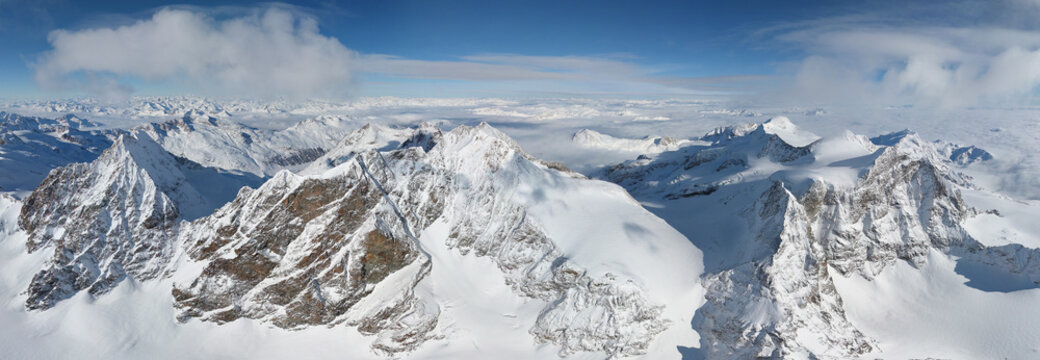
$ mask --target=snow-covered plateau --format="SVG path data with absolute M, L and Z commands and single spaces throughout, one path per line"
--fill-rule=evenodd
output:
M 1040 139 L 1035 110 L 973 110 L 955 114 L 929 114 L 911 109 L 756 108 L 712 101 L 568 99 L 527 100 L 365 98 L 347 102 L 314 101 L 291 103 L 174 98 L 137 98 L 118 106 L 85 99 L 0 103 L 0 357 L 13 359 L 354 358 L 605 359 L 890 358 L 1023 359 L 1040 357 L 1040 167 L 1034 144 Z

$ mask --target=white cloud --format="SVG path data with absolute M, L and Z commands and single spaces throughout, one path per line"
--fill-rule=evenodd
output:
M 776 37 L 781 43 L 793 45 L 804 50 L 808 55 L 793 68 L 791 88 L 784 88 L 785 97 L 799 102 L 956 107 L 980 105 L 1016 105 L 1028 103 L 1034 99 L 1034 92 L 1040 85 L 1040 33 L 992 26 L 980 27 L 924 26 L 828 22 L 815 22 L 783 33 Z
M 42 87 L 52 89 L 98 90 L 98 82 L 80 79 L 82 74 L 92 77 L 130 77 L 150 81 L 175 81 L 202 93 L 271 98 L 293 98 L 343 95 L 351 83 L 350 65 L 356 55 L 337 40 L 320 34 L 315 20 L 284 8 L 273 7 L 236 17 L 217 19 L 198 11 L 167 8 L 157 11 L 151 18 L 117 28 L 99 28 L 74 31 L 58 30 L 51 33 L 48 38 L 53 48 L 34 63 L 36 82 Z M 111 85 L 127 86 L 109 81 Z
M 752 77 L 683 77 L 660 74 L 670 68 L 639 63 L 636 56 L 622 54 L 591 56 L 536 56 L 513 54 L 477 54 L 446 60 L 425 60 L 385 54 L 359 54 L 347 48 L 336 39 L 320 33 L 315 18 L 289 6 L 277 5 L 259 9 L 182 7 L 160 9 L 149 18 L 118 27 L 102 26 L 79 30 L 58 30 L 50 33 L 51 50 L 43 54 L 33 65 L 37 82 L 43 89 L 84 91 L 103 99 L 120 99 L 132 94 L 131 84 L 144 82 L 157 88 L 206 95 L 271 98 L 339 97 L 352 89 L 360 74 L 373 75 L 361 90 L 421 96 L 467 95 L 604 96 L 647 96 L 712 95 L 743 90 Z M 435 80 L 431 82 L 394 82 L 401 79 Z

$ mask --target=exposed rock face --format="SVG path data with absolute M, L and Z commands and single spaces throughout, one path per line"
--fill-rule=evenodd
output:
M 949 169 L 947 162 L 959 160 L 942 153 L 934 144 L 923 142 L 914 133 L 904 132 L 875 138 L 875 144 L 851 133 L 829 143 L 817 141 L 801 147 L 789 145 L 781 131 L 771 135 L 767 126 L 754 124 L 716 130 L 702 138 L 713 145 L 689 147 L 653 158 L 630 161 L 607 170 L 603 176 L 646 198 L 679 199 L 694 196 L 717 197 L 720 209 L 732 207 L 749 229 L 745 235 L 732 234 L 730 259 L 705 275 L 708 302 L 699 311 L 694 324 L 702 336 L 702 350 L 716 358 L 785 357 L 795 353 L 809 353 L 816 357 L 843 358 L 859 356 L 875 350 L 877 344 L 848 321 L 832 279 L 832 272 L 858 275 L 870 279 L 897 260 L 921 265 L 930 249 L 971 257 L 983 253 L 999 258 L 1033 258 L 1024 250 L 985 248 L 969 236 L 960 224 L 976 211 L 965 204 L 956 187 L 968 185 L 969 179 Z M 851 171 L 856 175 L 847 181 L 827 180 L 800 172 Z M 835 147 L 846 153 L 843 160 L 835 161 Z M 758 193 L 754 201 L 732 200 Z M 786 134 L 797 133 L 787 121 Z
M 19 223 L 28 233 L 27 249 L 31 252 L 52 249 L 55 253 L 46 266 L 32 281 L 26 306 L 31 309 L 46 309 L 84 289 L 95 296 L 107 292 L 126 277 L 142 280 L 154 278 L 162 272 L 175 248 L 176 233 L 182 219 L 191 219 L 211 211 L 221 199 L 217 196 L 205 196 L 196 189 L 200 182 L 210 187 L 243 186 L 243 177 L 223 174 L 171 155 L 145 134 L 132 133 L 121 136 L 93 162 L 73 164 L 53 170 L 43 182 L 23 203 Z
M 428 127 L 417 128 L 395 151 L 355 151 L 375 128 L 365 126 L 340 145 L 353 150 L 331 150 L 342 157 L 319 163 L 332 168 L 320 176 L 301 177 L 283 171 L 257 190 L 243 190 L 235 200 L 212 215 L 188 226 L 181 236 L 192 258 L 208 262 L 197 279 L 174 288 L 173 295 L 184 319 L 192 316 L 221 323 L 243 317 L 267 320 L 281 327 L 347 323 L 365 333 L 378 334 L 373 348 L 387 352 L 407 351 L 433 336 L 440 311 L 435 299 L 421 299 L 412 289 L 434 268 L 416 235 L 435 222 L 443 222 L 450 230 L 446 245 L 461 252 L 491 257 L 518 295 L 544 300 L 548 305 L 529 330 L 536 339 L 561 346 L 565 354 L 580 351 L 599 351 L 620 355 L 640 354 L 666 325 L 660 318 L 660 304 L 649 304 L 637 286 L 619 277 L 597 277 L 572 264 L 535 220 L 527 216 L 524 205 L 513 198 L 509 190 L 525 173 L 551 171 L 522 152 L 512 140 L 485 124 L 477 127 L 461 127 L 443 134 Z
M 699 253 L 680 235 L 649 214 L 615 185 L 590 181 L 560 165 L 537 160 L 524 153 L 512 139 L 485 124 L 444 133 L 428 123 L 412 130 L 367 126 L 352 132 L 299 175 L 283 170 L 254 190 L 255 177 L 211 169 L 168 152 L 151 137 L 174 131 L 198 132 L 202 126 L 221 126 L 215 118 L 204 124 L 191 117 L 123 135 L 95 161 L 57 168 L 24 202 L 18 224 L 28 233 L 28 251 L 53 251 L 53 256 L 28 287 L 27 309 L 46 309 L 84 290 L 98 297 L 129 277 L 140 282 L 166 275 L 176 279 L 171 293 L 181 321 L 192 319 L 224 323 L 247 317 L 292 330 L 310 326 L 349 326 L 373 337 L 371 349 L 388 355 L 411 350 L 442 335 L 442 308 L 429 275 L 438 270 L 426 247 L 488 259 L 487 271 L 500 272 L 512 293 L 541 311 L 523 319 L 533 341 L 557 345 L 563 355 L 590 350 L 616 356 L 644 354 L 657 336 L 675 322 L 666 318 L 662 291 L 676 291 L 670 282 L 644 275 L 648 272 L 604 267 L 595 256 L 566 251 L 587 240 L 553 222 L 559 217 L 574 218 L 570 205 L 590 203 L 621 211 L 628 229 L 647 236 L 662 235 L 665 239 L 637 245 L 627 235 L 593 239 L 604 246 L 639 248 L 652 253 L 660 246 L 677 246 L 690 253 L 671 258 L 694 263 L 660 267 L 655 274 L 681 270 L 699 274 Z M 683 280 L 682 296 L 698 296 L 698 282 Z M 423 235 L 436 225 L 435 235 Z
M 257 190 L 243 190 L 239 197 L 212 216 L 201 220 L 184 232 L 190 255 L 199 260 L 210 260 L 200 276 L 188 287 L 174 290 L 175 301 L 184 311 L 183 316 L 198 316 L 219 322 L 230 321 L 240 317 L 269 318 L 276 325 L 289 328 L 334 322 L 390 274 L 421 258 L 405 224 L 396 214 L 376 185 L 364 178 L 346 176 L 323 179 L 304 179 L 284 171 Z
M 152 174 L 160 170 L 159 176 L 169 175 L 168 168 L 176 168 L 176 159 L 164 152 L 150 139 L 127 135 L 120 138 L 94 162 L 74 164 L 54 170 L 25 201 L 21 211 L 20 224 L 30 235 L 27 246 L 30 252 L 53 246 L 54 254 L 45 269 L 35 276 L 28 291 L 27 307 L 31 309 L 45 309 L 81 290 L 88 290 L 93 296 L 105 293 L 127 276 L 143 280 L 157 276 L 168 260 L 179 219 L 178 207 L 163 191 L 173 191 L 179 179 L 154 178 Z M 148 167 L 139 165 L 137 156 L 149 157 L 160 155 L 149 159 Z
M 288 167 L 308 163 L 317 159 L 325 154 L 325 150 L 319 147 L 317 148 L 291 149 L 284 155 L 275 155 L 265 161 L 270 165 L 275 166 Z

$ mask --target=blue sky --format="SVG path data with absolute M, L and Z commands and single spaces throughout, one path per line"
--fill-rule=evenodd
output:
M 1040 6 L 1031 0 L 926 2 L 882 1 L 692 1 L 670 2 L 600 1 L 534 1 L 512 2 L 462 1 L 385 1 L 280 3 L 120 1 L 0 0 L 0 97 L 19 97 L 161 95 L 191 94 L 251 97 L 333 97 L 379 95 L 416 96 L 567 96 L 672 97 L 780 94 L 831 102 L 849 101 L 869 94 L 879 102 L 937 102 L 939 98 L 964 98 L 970 101 L 1008 101 L 1033 92 L 1040 76 L 1018 84 L 1002 73 L 1030 70 L 1039 44 L 1035 19 Z M 198 47 L 186 44 L 192 40 L 209 44 Z M 150 56 L 167 51 L 170 57 Z

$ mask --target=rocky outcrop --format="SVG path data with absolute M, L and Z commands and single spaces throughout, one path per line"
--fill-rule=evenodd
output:
M 93 163 L 79 163 L 56 169 L 43 182 L 24 202 L 21 210 L 20 225 L 30 234 L 26 248 L 31 252 L 53 247 L 54 255 L 44 269 L 34 277 L 28 291 L 27 307 L 31 309 L 45 309 L 81 290 L 97 295 L 107 292 L 127 276 L 142 280 L 156 277 L 168 261 L 180 217 L 177 206 L 163 190 L 170 191 L 179 179 L 155 179 L 152 174 L 156 168 L 176 167 L 175 159 L 164 152 L 152 140 L 128 135 L 121 137 Z M 167 156 L 158 158 L 151 169 L 139 166 L 137 156 L 152 156 L 158 154 Z
M 646 198 L 681 199 L 692 196 L 717 196 L 719 209 L 734 208 L 749 230 L 746 235 L 732 234 L 728 241 L 751 250 L 740 253 L 705 275 L 708 302 L 699 310 L 694 324 L 702 336 L 702 349 L 710 358 L 781 358 L 801 353 L 824 358 L 845 358 L 861 356 L 878 350 L 878 344 L 858 330 L 846 317 L 841 296 L 832 282 L 834 274 L 861 276 L 870 279 L 897 260 L 920 265 L 932 249 L 960 256 L 977 256 L 982 253 L 1010 260 L 987 263 L 1022 264 L 1033 257 L 1010 248 L 1003 251 L 984 247 L 970 237 L 960 224 L 977 212 L 962 201 L 958 186 L 967 186 L 970 179 L 951 170 L 948 164 L 969 155 L 973 150 L 946 151 L 908 131 L 867 139 L 850 133 L 839 139 L 818 140 L 801 147 L 788 144 L 784 135 L 813 140 L 787 121 L 781 130 L 771 135 L 766 125 L 745 125 L 716 130 L 701 138 L 713 145 L 689 147 L 656 157 L 631 161 L 609 168 L 603 176 L 627 187 L 633 193 Z M 851 180 L 842 180 L 842 176 L 812 176 L 827 172 L 856 174 Z M 746 205 L 733 198 L 759 193 L 753 202 Z
M 231 321 L 239 317 L 266 318 L 281 327 L 291 328 L 335 322 L 390 274 L 414 262 L 428 262 L 421 258 L 406 223 L 398 217 L 377 186 L 363 177 L 359 178 L 346 175 L 324 179 L 303 179 L 284 171 L 257 190 L 245 190 L 232 202 L 213 215 L 197 222 L 185 231 L 185 243 L 192 258 L 208 262 L 201 275 L 188 286 L 174 289 L 174 296 L 183 318 L 198 317 L 219 322 Z M 378 327 L 368 326 L 374 332 Z
M 25 199 L 19 220 L 20 225 L 28 234 L 27 251 L 53 251 L 53 255 L 29 286 L 26 306 L 31 309 L 46 309 L 84 289 L 94 296 L 107 292 L 128 276 L 140 281 L 154 278 L 162 273 L 176 247 L 175 239 L 180 222 L 210 212 L 222 198 L 200 194 L 199 187 L 241 186 L 247 183 L 242 177 L 228 175 L 170 155 L 149 137 L 138 132 L 121 136 L 93 162 L 73 164 L 53 170 L 43 182 Z
M 291 149 L 285 154 L 274 155 L 266 160 L 267 164 L 274 166 L 289 167 L 309 163 L 321 157 L 326 151 L 319 147 L 315 148 Z

